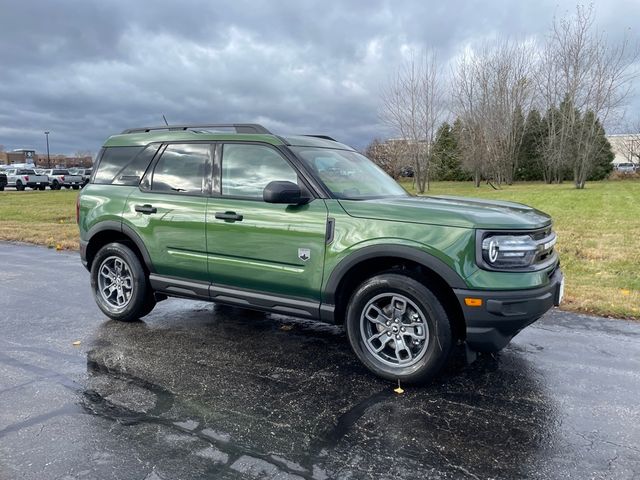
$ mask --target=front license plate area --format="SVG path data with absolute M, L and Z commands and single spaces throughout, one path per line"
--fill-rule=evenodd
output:
M 555 305 L 558 306 L 562 303 L 564 296 L 564 285 L 565 281 L 564 277 L 563 277 L 558 287 L 556 296 L 556 300 Z

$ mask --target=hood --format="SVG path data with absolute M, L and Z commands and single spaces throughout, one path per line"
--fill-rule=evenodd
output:
M 430 196 L 416 197 L 408 196 L 366 200 L 338 200 L 342 206 L 349 215 L 356 217 L 405 222 L 442 225 L 467 228 L 492 229 L 535 229 L 550 225 L 551 219 L 547 214 L 522 204 L 512 202 L 488 200 L 468 197 L 444 196 Z

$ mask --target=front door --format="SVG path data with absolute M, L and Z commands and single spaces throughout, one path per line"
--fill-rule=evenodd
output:
M 219 146 L 219 167 L 214 175 L 214 194 L 209 200 L 207 211 L 207 245 L 210 277 L 214 286 L 258 291 L 275 295 L 319 301 L 323 272 L 327 215 L 326 205 L 321 198 L 300 206 L 265 203 L 262 198 L 263 189 L 271 181 L 286 180 L 301 184 L 295 169 L 275 148 L 267 145 L 232 143 Z

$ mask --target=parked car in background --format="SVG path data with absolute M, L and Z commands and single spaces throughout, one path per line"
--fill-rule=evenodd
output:
M 85 186 L 89 181 L 92 173 L 92 169 L 90 168 L 77 168 L 73 169 L 69 169 L 70 173 L 77 175 L 80 175 L 82 178 L 82 186 Z
M 68 188 L 79 189 L 82 185 L 82 177 L 79 175 L 72 175 L 67 169 L 50 169 L 45 171 L 49 179 L 50 187 L 53 190 L 58 190 L 63 187 Z
M 4 189 L 7 184 L 7 176 L 1 169 L 0 172 L 0 191 L 4 191 Z
M 7 180 L 7 187 L 14 187 L 19 191 L 23 191 L 27 187 L 34 189 L 45 190 L 46 186 L 49 185 L 49 178 L 45 175 L 37 175 L 34 169 L 20 168 L 18 169 L 14 168 L 6 170 Z
M 634 164 L 630 162 L 626 162 L 628 163 L 620 163 L 615 166 L 615 170 L 618 172 L 626 174 L 632 174 L 635 172 L 636 168 Z

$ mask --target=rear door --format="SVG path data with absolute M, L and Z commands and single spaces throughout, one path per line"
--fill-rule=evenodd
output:
M 207 202 L 210 187 L 212 154 L 212 146 L 208 143 L 174 143 L 163 146 L 140 183 L 140 189 L 135 191 L 129 196 L 124 215 L 125 221 L 132 226 L 142 239 L 149 252 L 156 274 L 209 284 L 206 248 L 205 226 Z
M 269 182 L 277 180 L 288 180 L 305 187 L 291 163 L 273 146 L 260 144 L 226 143 L 217 147 L 212 196 L 207 207 L 207 246 L 210 277 L 215 288 L 229 288 L 264 292 L 287 297 L 303 297 L 308 300 L 319 301 L 323 272 L 327 215 L 327 209 L 323 199 L 315 199 L 305 205 L 298 206 L 266 203 L 262 198 L 263 189 Z

